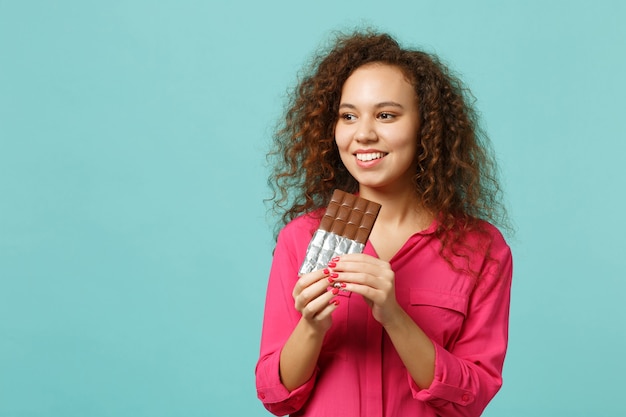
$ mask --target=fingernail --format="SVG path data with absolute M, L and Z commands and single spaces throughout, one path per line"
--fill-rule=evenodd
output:
M 334 294 L 332 295 L 337 295 L 339 292 L 339 288 L 333 288 L 332 293 Z
M 340 304 L 340 301 L 338 299 L 335 299 L 331 300 L 329 304 L 334 304 L 336 306 Z
M 328 268 L 325 268 L 323 271 L 324 274 L 327 275 L 330 273 L 330 272 Z
M 343 288 L 347 287 L 346 286 L 346 283 L 342 283 L 339 285 Z
M 331 277 L 328 277 L 327 280 L 331 283 L 335 282 L 333 281 L 335 280 Z
M 339 274 L 338 276 L 338 273 L 331 273 L 330 276 L 332 278 L 338 278 Z
M 338 262 L 340 259 L 340 257 L 333 257 L 331 260 L 331 261 L 336 262 Z
M 331 261 L 331 262 L 328 263 L 328 267 L 331 268 L 336 267 L 336 263 Z

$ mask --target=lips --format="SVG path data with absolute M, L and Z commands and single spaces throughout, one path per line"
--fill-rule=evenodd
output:
M 356 159 L 363 162 L 368 162 L 373 160 L 380 159 L 387 155 L 386 153 L 380 152 L 360 152 L 355 154 Z

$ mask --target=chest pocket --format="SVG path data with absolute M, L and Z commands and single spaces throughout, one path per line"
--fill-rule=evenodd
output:
M 410 288 L 410 304 L 408 312 L 421 329 L 433 340 L 447 349 L 451 349 L 459 335 L 467 314 L 469 299 L 467 295 L 455 293 L 440 292 L 429 289 L 415 288 Z

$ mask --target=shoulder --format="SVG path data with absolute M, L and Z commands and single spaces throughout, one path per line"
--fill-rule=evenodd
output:
M 512 255 L 511 250 L 503 235 L 499 229 L 493 225 L 485 221 L 481 221 L 479 232 L 483 250 L 481 250 L 480 268 L 479 268 L 483 281 L 483 285 L 487 287 L 496 286 L 500 286 L 506 283 L 509 287 L 512 276 Z
M 278 234 L 277 243 L 278 245 L 283 244 L 291 245 L 295 244 L 299 246 L 303 242 L 307 244 L 319 226 L 321 219 L 320 210 L 301 215 L 292 220 L 283 227 Z
M 510 247 L 507 242 L 505 238 L 499 229 L 493 225 L 487 222 L 483 221 L 483 228 L 489 237 L 490 237 L 488 247 L 488 256 L 494 259 L 502 261 L 512 257 Z
M 499 229 L 489 222 L 482 220 L 478 220 L 472 227 L 467 230 L 462 239 L 464 245 L 477 249 L 483 249 L 478 251 L 480 252 L 486 253 L 495 251 L 510 250 L 505 238 Z
M 495 226 L 488 222 L 483 220 L 477 220 L 468 225 L 461 226 L 456 230 L 452 230 L 450 235 L 446 236 L 450 241 L 449 245 L 444 248 L 444 256 L 448 258 L 456 269 L 468 271 L 475 273 L 481 274 L 487 269 L 491 269 L 493 265 L 501 265 L 510 263 L 511 255 L 511 250 L 500 230 Z
M 478 223 L 478 228 L 484 235 L 489 237 L 490 245 L 491 249 L 504 248 L 509 248 L 509 247 L 502 233 L 497 227 L 490 223 L 481 219 Z
M 286 224 L 279 233 L 279 235 L 284 234 L 309 234 L 310 237 L 313 233 L 319 226 L 321 218 L 318 211 L 313 212 L 304 214 L 297 217 Z

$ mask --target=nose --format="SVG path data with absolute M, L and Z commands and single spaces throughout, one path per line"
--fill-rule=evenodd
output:
M 374 121 L 369 118 L 360 118 L 355 135 L 355 139 L 359 142 L 371 142 L 377 140 L 377 135 L 375 130 Z

